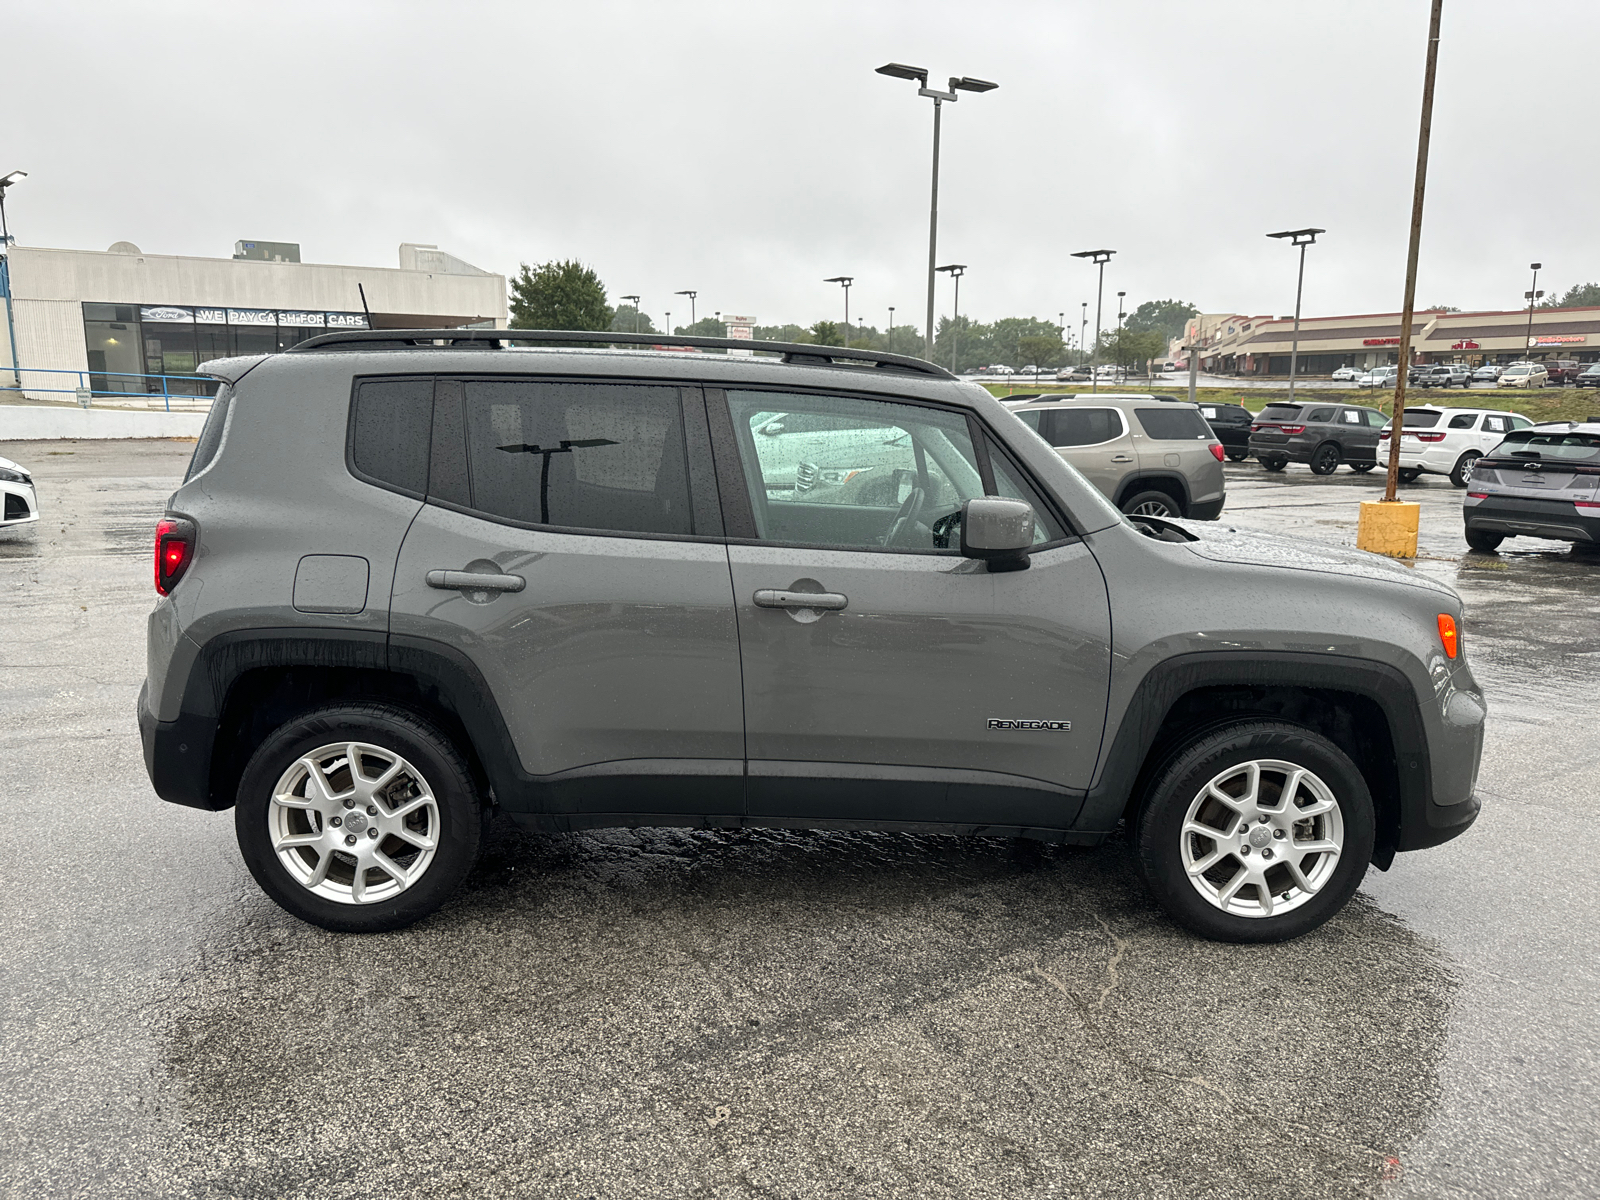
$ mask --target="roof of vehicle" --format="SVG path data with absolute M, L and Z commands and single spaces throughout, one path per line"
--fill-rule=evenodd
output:
M 1069 401 L 1085 401 L 1094 403 L 1113 402 L 1155 402 L 1188 405 L 1188 401 L 1147 393 L 1097 393 L 1088 392 L 1003 398 L 1005 402 L 1013 411 L 1042 404 L 1053 404 Z

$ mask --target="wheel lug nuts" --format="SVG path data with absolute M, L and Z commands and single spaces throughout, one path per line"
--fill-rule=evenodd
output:
M 345 798 L 343 801 L 343 808 L 350 809 L 354 807 L 354 800 L 351 798 Z
M 368 838 L 376 839 L 379 835 L 378 829 L 374 828 L 368 828 Z
M 366 809 L 367 814 L 375 816 L 379 812 L 375 805 L 368 805 Z
M 342 824 L 342 818 L 338 816 L 335 816 L 330 819 L 330 826 L 337 827 Z
M 355 834 L 347 834 L 345 839 L 346 845 L 355 845 L 357 841 Z
M 1271 847 L 1263 849 L 1262 854 L 1263 858 L 1270 859 L 1275 855 Z
M 1260 823 L 1264 825 L 1269 823 L 1269 817 L 1266 815 L 1261 815 L 1258 819 Z
M 1240 847 L 1240 854 L 1246 856 L 1250 855 L 1251 847 L 1247 844 Z
M 1274 830 L 1274 839 L 1282 839 L 1286 837 L 1285 832 L 1281 829 Z

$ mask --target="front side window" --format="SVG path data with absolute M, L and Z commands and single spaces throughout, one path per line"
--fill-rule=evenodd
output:
M 1045 416 L 1041 431 L 1047 442 L 1056 448 L 1095 445 L 1116 439 L 1124 434 L 1124 424 L 1121 413 L 1114 409 L 1084 409 L 1071 408 L 1049 411 Z
M 1483 430 L 1487 432 L 1504 433 L 1509 431 L 1509 421 L 1507 417 L 1496 415 L 1489 415 L 1484 417 Z
M 763 540 L 842 549 L 886 549 L 959 553 L 959 511 L 966 500 L 986 494 L 965 415 L 922 406 L 858 398 L 729 390 L 727 398 L 758 536 Z M 997 492 L 1026 499 L 1036 507 L 1035 544 L 1063 536 L 1033 496 L 997 458 L 993 462 Z
M 687 535 L 694 534 L 679 390 L 672 387 L 624 384 L 543 382 L 527 380 L 469 380 L 465 382 L 465 432 L 471 509 L 520 524 L 545 525 L 628 534 Z
M 1382 428 L 1389 424 L 1389 418 L 1385 416 L 1382 412 L 1377 410 L 1368 409 L 1363 410 L 1367 424 L 1372 428 Z
M 1346 409 L 1340 411 L 1340 421 L 1343 424 L 1356 425 L 1364 425 L 1362 413 L 1358 410 Z

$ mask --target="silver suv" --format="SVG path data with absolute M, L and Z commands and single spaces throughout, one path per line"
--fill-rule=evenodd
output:
M 1210 938 L 1272 942 L 1308 931 L 1341 909 L 1371 864 L 1452 838 L 1471 824 L 1485 708 L 1460 644 L 1461 603 L 1450 588 L 1372 556 L 1125 515 L 989 393 L 922 361 L 841 348 L 681 338 L 702 353 L 641 352 L 648 335 L 438 330 L 330 333 L 282 354 L 205 364 L 223 383 L 188 470 L 155 534 L 157 602 L 148 625 L 148 677 L 137 706 L 147 769 L 161 798 L 206 810 L 233 809 L 240 851 L 259 885 L 290 913 L 331 930 L 400 928 L 435 911 L 474 867 L 495 811 L 537 832 L 649 825 L 911 830 L 1096 844 L 1123 823 L 1153 895 L 1179 921 Z
M 1145 394 L 1073 395 L 1042 396 L 1008 407 L 1125 513 L 1141 516 L 1180 517 L 1208 520 L 1218 518 L 1225 504 L 1224 449 L 1196 405 Z

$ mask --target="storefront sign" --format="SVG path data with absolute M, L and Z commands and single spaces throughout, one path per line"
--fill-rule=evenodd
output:
M 1399 337 L 1388 337 L 1384 338 L 1368 338 L 1363 340 L 1363 346 L 1375 346 L 1398 345 L 1401 340 Z
M 188 308 L 172 306 L 149 306 L 140 308 L 140 319 L 144 321 L 189 323 L 193 321 L 193 312 Z
M 327 313 L 326 318 L 326 324 L 328 328 L 339 329 L 366 329 L 368 325 L 365 315 L 360 313 L 346 313 Z
M 745 315 L 738 315 L 723 313 L 720 318 L 726 325 L 733 326 L 754 326 L 756 323 L 756 317 Z
M 229 308 L 228 313 L 228 324 L 236 326 L 277 326 L 277 315 L 275 310 L 265 309 L 258 310 L 252 309 L 241 309 Z
M 314 312 L 295 310 L 281 310 L 278 315 L 280 324 L 285 326 L 316 327 L 321 327 L 325 325 L 325 314 L 321 312 Z
M 1547 346 L 1571 344 L 1581 344 L 1587 342 L 1587 335 L 1553 335 L 1549 336 L 1540 336 L 1529 338 L 1528 342 L 1529 346 Z
M 223 325 L 227 323 L 227 310 L 223 308 L 197 307 L 194 311 L 196 323 Z
M 1455 343 L 1451 347 L 1452 350 L 1477 350 L 1481 348 L 1479 342 L 1468 339 L 1464 339 Z

